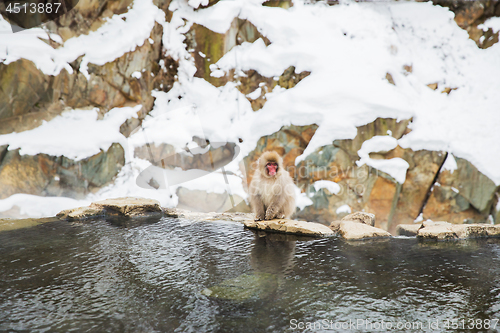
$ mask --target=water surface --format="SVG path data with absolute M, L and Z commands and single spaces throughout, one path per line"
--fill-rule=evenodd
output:
M 31 228 L 0 232 L 0 331 L 65 332 L 288 332 L 388 331 L 380 323 L 418 325 L 406 331 L 428 331 L 429 321 L 440 326 L 432 331 L 457 331 L 446 327 L 446 320 L 454 320 L 457 325 L 483 324 L 488 320 L 500 319 L 500 239 L 450 242 L 421 242 L 407 237 L 381 241 L 347 242 L 337 238 L 303 238 L 245 230 L 242 225 L 233 223 L 193 222 L 178 219 L 164 218 L 142 224 L 136 222 L 96 220 L 87 223 L 49 222 Z M 466 331 L 500 331 L 495 328 Z

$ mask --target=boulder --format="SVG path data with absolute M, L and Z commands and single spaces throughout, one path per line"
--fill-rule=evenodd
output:
M 4 119 L 29 113 L 32 108 L 38 103 L 48 101 L 50 97 L 48 90 L 50 78 L 41 72 L 31 61 L 25 59 L 21 59 L 7 65 L 0 62 L 0 119 Z
M 64 210 L 58 213 L 56 216 L 62 219 L 76 220 L 80 220 L 102 216 L 106 215 L 105 214 L 103 210 L 99 208 L 89 207 L 78 207 L 76 208 Z
M 407 172 L 406 179 L 400 190 L 396 206 L 389 222 L 389 226 L 388 231 L 392 233 L 396 230 L 398 224 L 411 224 L 419 215 L 426 201 L 428 192 L 435 180 L 435 177 L 446 157 L 446 153 L 438 151 L 425 151 L 427 150 L 414 151 L 410 149 L 405 149 L 401 157 L 408 162 L 410 166 Z
M 488 211 L 491 205 L 497 187 L 493 181 L 479 171 L 473 164 L 466 160 L 461 158 L 456 158 L 451 155 L 450 158 L 455 158 L 457 167 L 457 169 L 453 172 L 449 170 L 443 170 L 440 174 L 437 180 L 441 185 L 446 185 L 455 187 L 466 200 L 480 212 Z
M 83 219 L 94 218 L 104 216 L 140 217 L 148 217 L 152 215 L 163 215 L 163 211 L 158 201 L 151 199 L 126 197 L 124 198 L 118 198 L 110 199 L 94 202 L 88 207 L 81 207 L 62 211 L 56 215 L 62 219 L 78 220 Z
M 139 147 L 135 147 L 134 152 L 134 157 L 140 158 L 146 160 L 150 161 L 154 166 L 162 167 L 162 160 L 167 157 L 175 154 L 175 147 L 169 144 L 163 143 L 160 144 L 153 143 L 147 144 Z
M 417 236 L 418 231 L 422 225 L 423 224 L 399 224 L 397 227 L 396 231 L 396 235 L 401 236 Z
M 500 237 L 500 225 L 480 224 L 453 224 L 441 221 L 437 222 L 429 221 L 425 221 L 418 230 L 417 235 L 418 238 L 426 240 L 448 240 L 472 238 L 495 237 Z
M 63 196 L 82 199 L 90 192 L 111 182 L 125 164 L 124 151 L 120 144 L 114 142 L 107 151 L 103 151 L 88 158 L 77 161 L 61 156 L 52 156 L 44 154 L 30 155 L 19 155 L 19 149 L 4 152 L 2 160 L 2 150 L 0 147 L 0 200 L 17 193 L 24 193 L 45 196 Z
M 99 107 L 103 114 L 115 107 L 127 106 L 132 103 L 144 105 L 137 118 L 129 119 L 121 130 L 126 137 L 139 126 L 145 115 L 151 110 L 154 100 L 150 93 L 153 89 L 167 91 L 172 87 L 177 71 L 178 64 L 170 57 L 162 57 L 161 51 L 163 28 L 160 24 L 156 23 L 148 39 L 142 45 L 114 60 L 101 66 L 93 64 L 88 65 L 89 78 L 79 71 L 81 57 L 70 64 L 75 70 L 71 73 L 64 69 L 54 77 L 46 75 L 28 60 L 22 59 L 7 65 L 0 63 L 0 119 L 5 119 L 0 124 L 0 133 L 2 134 L 32 129 L 60 114 L 66 108 L 74 108 Z M 126 12 L 132 1 L 107 0 L 103 1 L 88 0 L 82 2 L 71 11 L 58 19 L 47 23 L 46 28 L 52 32 L 58 34 L 65 40 L 95 30 L 113 14 Z M 140 77 L 132 76 L 136 72 L 142 73 Z
M 298 186 L 307 192 L 313 203 L 297 213 L 298 218 L 317 221 L 327 223 L 340 217 L 336 212 L 338 208 L 346 204 L 354 211 L 365 211 L 374 213 L 377 217 L 376 226 L 382 228 L 387 228 L 390 215 L 396 205 L 399 191 L 401 186 L 385 174 L 366 165 L 358 166 L 343 149 L 331 145 L 320 148 L 298 165 Z M 338 184 L 341 190 L 337 193 L 331 193 L 324 189 L 315 190 L 313 184 L 319 180 L 329 180 Z
M 159 203 L 157 200 L 142 198 L 138 198 L 127 197 L 123 198 L 108 199 L 100 201 L 94 202 L 90 205 L 90 208 L 107 212 L 113 214 L 117 214 L 131 217 L 145 215 L 153 213 L 163 213 L 163 212 Z
M 493 181 L 480 172 L 473 164 L 462 158 L 457 158 L 449 154 L 448 158 L 451 159 L 452 164 L 457 166 L 454 170 L 445 169 L 440 172 L 432 189 L 428 200 L 422 212 L 424 220 L 444 220 L 453 223 L 477 223 L 486 221 L 491 210 L 497 188 Z
M 345 216 L 345 217 L 340 220 L 343 221 L 352 221 L 365 224 L 370 226 L 374 226 L 375 224 L 375 215 L 371 213 L 360 212 L 356 212 Z
M 307 70 L 297 74 L 294 66 L 288 67 L 276 81 L 273 77 L 265 77 L 254 70 L 248 70 L 244 71 L 231 69 L 222 76 L 212 76 L 212 70 L 217 68 L 217 62 L 236 45 L 240 45 L 244 42 L 252 43 L 261 38 L 266 46 L 272 43 L 264 36 L 259 31 L 250 21 L 236 17 L 232 22 L 229 29 L 224 33 L 217 33 L 201 25 L 195 23 L 185 35 L 187 47 L 193 58 L 197 69 L 195 76 L 204 79 L 213 85 L 219 87 L 224 85 L 228 82 L 235 82 L 238 90 L 246 96 L 254 111 L 261 109 L 267 101 L 266 94 L 272 91 L 277 84 L 286 89 L 293 88 L 299 81 L 311 74 Z
M 342 237 L 347 240 L 360 240 L 374 238 L 381 238 L 392 237 L 391 234 L 384 230 L 372 226 L 364 223 L 358 220 L 343 220 L 339 221 L 335 221 L 330 224 L 330 228 L 335 232 Z
M 313 236 L 331 236 L 335 233 L 331 229 L 324 225 L 319 223 L 289 220 L 282 219 L 278 219 L 266 221 L 255 221 L 252 219 L 244 220 L 243 223 L 247 228 L 267 231 L 291 234 Z

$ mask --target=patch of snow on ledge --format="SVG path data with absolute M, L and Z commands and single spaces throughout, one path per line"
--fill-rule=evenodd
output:
M 406 178 L 406 173 L 409 167 L 409 163 L 398 157 L 386 160 L 386 159 L 377 160 L 369 157 L 369 154 L 373 152 L 378 152 L 389 151 L 395 148 L 398 143 L 394 137 L 388 136 L 374 136 L 374 137 L 364 142 L 358 153 L 360 160 L 355 163 L 359 166 L 361 166 L 365 164 L 388 174 L 394 178 L 398 183 L 403 184 Z
M 336 213 L 337 214 L 346 213 L 350 214 L 352 211 L 350 206 L 346 204 L 344 205 L 343 205 L 337 208 Z
M 324 180 L 319 180 L 314 183 L 314 187 L 316 191 L 319 191 L 321 189 L 327 189 L 330 193 L 334 194 L 338 194 L 339 193 L 341 189 L 339 185 L 336 183 L 332 181 Z
M 106 113 L 102 120 L 98 120 L 98 109 L 86 110 L 80 109 L 67 111 L 62 114 L 34 129 L 17 133 L 0 135 L 0 145 L 9 145 L 9 150 L 20 149 L 20 155 L 34 155 L 42 153 L 54 156 L 65 156 L 74 160 L 80 160 L 89 157 L 109 148 L 115 142 L 120 143 L 124 149 L 127 143 L 126 139 L 120 132 L 120 127 L 128 118 L 137 117 L 137 112 L 141 109 L 141 105 L 131 107 L 115 108 Z

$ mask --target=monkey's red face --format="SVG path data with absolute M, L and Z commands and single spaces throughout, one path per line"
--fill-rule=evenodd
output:
M 268 162 L 266 165 L 266 170 L 269 176 L 275 176 L 277 172 L 278 166 L 278 164 L 274 162 Z

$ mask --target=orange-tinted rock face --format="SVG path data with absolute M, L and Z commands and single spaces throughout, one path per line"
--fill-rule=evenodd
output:
M 294 165 L 295 159 L 303 152 L 316 128 L 311 126 L 297 127 L 292 129 L 283 128 L 278 132 L 260 139 L 256 149 L 245 160 L 249 165 L 265 150 L 274 150 L 284 155 L 285 163 L 296 184 L 314 202 L 297 213 L 297 218 L 326 223 L 339 219 L 347 213 L 341 207 L 347 205 L 351 211 L 363 211 L 376 214 L 377 226 L 386 229 L 395 235 L 398 224 L 411 224 L 423 212 L 423 219 L 444 220 L 456 223 L 485 222 L 490 213 L 494 216 L 499 215 L 495 212 L 491 212 L 496 190 L 495 184 L 480 172 L 468 161 L 457 158 L 457 170 L 453 172 L 445 169 L 441 170 L 447 156 L 446 152 L 404 149 L 398 146 L 390 151 L 369 154 L 371 158 L 378 159 L 403 158 L 409 165 L 404 184 L 399 184 L 389 175 L 372 167 L 355 165 L 359 158 L 357 153 L 363 142 L 377 135 L 382 135 L 388 131 L 398 138 L 408 132 L 406 128 L 407 122 L 397 122 L 391 119 L 377 119 L 372 123 L 359 127 L 356 138 L 349 140 L 335 140 L 332 145 L 324 146 L 308 156 L 298 165 Z M 336 194 L 324 188 L 317 189 L 312 185 L 319 180 L 328 180 L 336 183 L 340 189 Z M 247 170 L 250 180 L 253 173 L 251 166 Z M 436 181 L 443 186 L 432 186 Z
M 391 212 L 392 206 L 394 202 L 397 190 L 397 184 L 383 177 L 379 176 L 376 180 L 370 193 L 367 199 L 366 207 L 365 211 L 372 213 L 377 217 L 375 226 L 387 230 L 389 217 Z
M 398 198 L 397 205 L 391 219 L 391 224 L 389 228 L 389 232 L 395 232 L 397 225 L 402 224 L 407 224 L 412 223 L 418 216 L 425 202 L 428 192 L 432 185 L 437 172 L 443 163 L 446 155 L 444 152 L 422 151 L 413 152 L 412 150 L 406 148 L 405 153 L 402 157 L 409 162 L 410 167 L 407 173 L 406 180 L 402 186 Z
M 475 223 L 486 222 L 488 216 L 491 212 L 497 186 L 487 177 L 480 172 L 469 162 L 464 159 L 452 157 L 454 156 L 448 156 L 456 161 L 456 170 L 442 170 L 437 178 L 436 182 L 431 191 L 429 199 L 423 210 L 423 218 L 426 219 L 447 221 L 453 223 Z

